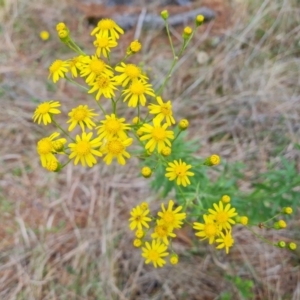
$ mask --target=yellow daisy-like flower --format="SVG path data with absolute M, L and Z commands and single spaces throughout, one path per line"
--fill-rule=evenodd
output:
M 61 112 L 57 107 L 61 106 L 60 102 L 58 101 L 51 101 L 53 100 L 50 101 L 41 103 L 36 109 L 34 113 L 32 118 L 34 122 L 38 121 L 37 122 L 39 125 L 43 120 L 43 124 L 46 125 L 49 123 L 49 125 L 52 121 L 52 115 L 61 113 Z
M 146 259 L 145 262 L 147 264 L 151 262 L 152 262 L 155 268 L 159 267 L 163 267 L 163 266 L 166 262 L 162 257 L 168 256 L 167 247 L 165 244 L 158 242 L 160 241 L 153 240 L 151 244 L 148 242 L 145 243 L 145 247 L 142 248 L 142 252 L 143 250 L 142 256 Z
M 67 122 L 67 123 L 71 123 L 68 129 L 70 131 L 71 131 L 79 124 L 83 132 L 85 131 L 85 126 L 86 126 L 91 130 L 97 125 L 91 119 L 98 115 L 99 114 L 93 113 L 94 109 L 89 109 L 87 105 L 79 105 L 79 106 L 71 110 L 72 111 L 67 114 L 70 118 Z
M 131 213 L 131 218 L 129 219 L 130 223 L 130 225 L 129 226 L 132 231 L 136 229 L 137 227 L 137 230 L 143 232 L 143 227 L 148 228 L 149 228 L 148 222 L 152 221 L 150 220 L 152 219 L 147 216 L 150 212 L 149 209 L 143 210 L 139 205 L 132 209 Z
M 92 139 L 93 133 L 91 132 L 87 134 L 87 133 L 83 132 L 81 138 L 79 134 L 76 137 L 76 141 L 75 143 L 71 143 L 67 146 L 71 149 L 71 153 L 69 156 L 70 160 L 71 159 L 75 158 L 74 163 L 74 165 L 78 165 L 79 160 L 82 165 L 82 166 L 86 166 L 86 164 L 90 167 L 92 167 L 97 162 L 95 158 L 95 156 L 102 156 L 102 153 L 99 151 L 92 148 L 99 148 L 102 144 L 99 138 Z
M 56 138 L 61 134 L 57 132 L 54 132 L 53 134 L 38 141 L 37 146 L 37 153 L 39 154 L 42 166 L 45 168 L 46 167 L 48 162 L 51 161 L 56 160 L 55 156 L 53 155 L 58 152 L 57 151 L 55 146 L 55 142 L 61 143 L 62 144 L 66 143 L 66 139 L 62 138 L 55 141 L 53 140 Z
M 166 168 L 166 172 L 168 172 L 164 175 L 171 181 L 176 179 L 176 184 L 178 185 L 182 185 L 185 187 L 190 184 L 190 180 L 189 180 L 188 176 L 194 176 L 194 173 L 189 171 L 192 167 L 191 165 L 188 165 L 180 159 L 179 161 L 175 160 L 172 162 L 168 163 L 168 167 Z
M 130 81 L 133 81 L 137 79 L 141 79 L 144 83 L 145 82 L 149 79 L 144 74 L 143 76 L 141 69 L 137 66 L 133 64 L 126 64 L 123 62 L 121 62 L 121 66 L 118 66 L 114 69 L 118 72 L 122 73 L 121 75 L 115 76 L 115 79 L 118 84 L 122 84 L 123 87 L 127 86 Z
M 69 65 L 69 70 L 71 73 L 73 78 L 78 76 L 78 70 L 80 71 L 82 67 L 83 63 L 83 61 L 86 56 L 81 55 L 76 57 L 75 57 L 69 60 L 68 59 Z
M 111 19 L 103 19 L 99 21 L 96 28 L 91 32 L 91 35 L 95 35 L 97 33 L 102 36 L 110 37 L 114 40 L 120 39 L 119 38 L 119 34 L 124 34 L 124 33 L 123 29 L 119 26 Z
M 125 131 L 130 129 L 130 128 L 129 124 L 123 123 L 125 122 L 125 118 L 116 118 L 115 114 L 111 114 L 111 116 L 107 115 L 105 116 L 106 118 L 107 119 L 100 122 L 103 124 L 97 127 L 98 131 L 99 137 L 102 141 L 103 138 L 110 139 L 114 137 L 118 137 L 124 140 L 128 137 Z
M 113 159 L 113 158 L 117 158 L 118 163 L 121 165 L 125 165 L 126 161 L 124 157 L 129 158 L 130 158 L 130 154 L 126 151 L 126 147 L 130 146 L 132 144 L 133 140 L 132 138 L 128 138 L 124 140 L 120 138 L 116 137 L 115 137 L 106 141 L 105 145 L 104 146 L 101 150 L 104 152 L 102 153 L 107 153 L 103 160 L 108 165 L 110 165 Z
M 161 220 L 157 220 L 157 224 L 154 229 L 154 233 L 151 236 L 152 238 L 162 242 L 167 245 L 169 244 L 169 240 L 168 239 L 169 237 L 173 238 L 177 236 L 173 233 L 173 228 L 167 225 L 166 224 L 165 222 Z
M 86 79 L 86 83 L 88 84 L 92 84 L 98 76 L 102 75 L 106 75 L 108 77 L 112 77 L 113 73 L 112 68 L 103 61 L 95 56 L 87 56 L 82 59 L 81 73 L 80 71 L 80 73 L 82 77 L 87 77 Z
M 221 243 L 215 248 L 220 249 L 225 248 L 226 250 L 226 254 L 230 253 L 229 252 L 229 248 L 233 246 L 234 242 L 234 239 L 233 239 L 230 231 L 226 231 L 226 233 L 225 235 L 222 231 L 220 234 L 220 238 L 216 239 L 216 243 Z
M 65 73 L 68 72 L 69 64 L 69 62 L 67 61 L 57 60 L 53 62 L 49 68 L 50 75 L 49 73 L 48 80 L 52 75 L 52 79 L 55 84 L 59 79 L 59 78 L 63 78 L 65 77 Z
M 220 233 L 220 229 L 218 225 L 212 218 L 207 215 L 203 214 L 204 224 L 196 222 L 192 223 L 194 224 L 193 228 L 200 231 L 195 234 L 197 236 L 202 237 L 202 240 L 207 239 L 209 239 L 209 244 L 210 244 L 214 243 L 215 239 Z
M 106 59 L 108 57 L 110 50 L 110 48 L 116 47 L 117 46 L 117 42 L 110 37 L 106 36 L 101 36 L 100 34 L 96 34 L 96 39 L 93 44 L 96 48 L 96 54 L 99 58 L 102 54 Z
M 162 209 L 162 211 L 157 213 L 159 214 L 158 215 L 161 219 L 162 224 L 164 224 L 170 228 L 175 229 L 181 228 L 183 221 L 186 217 L 186 213 L 178 213 L 182 210 L 182 206 L 179 206 L 174 210 L 173 211 L 174 201 L 170 199 L 167 210 L 166 208 L 165 210 L 164 204 L 161 205 Z
M 142 133 L 143 131 L 143 136 L 139 139 L 142 141 L 149 140 L 146 145 L 144 149 L 151 151 L 149 152 L 153 152 L 157 145 L 158 151 L 158 153 L 161 153 L 162 149 L 163 149 L 167 146 L 171 147 L 171 143 L 170 140 L 174 139 L 174 133 L 173 131 L 169 131 L 167 130 L 168 124 L 166 123 L 161 126 L 160 122 L 158 119 L 154 119 L 153 122 L 153 127 L 149 124 L 144 124 L 140 129 Z
M 134 80 L 131 84 L 128 89 L 125 89 L 122 93 L 122 95 L 125 95 L 124 102 L 128 100 L 129 98 L 128 107 L 136 107 L 139 103 L 143 106 L 145 106 L 146 102 L 146 96 L 144 95 L 149 95 L 155 97 L 155 95 L 151 85 L 146 83 L 139 79 L 138 80 Z
M 166 119 L 166 123 L 170 126 L 173 124 L 175 124 L 175 120 L 173 117 L 172 109 L 172 105 L 170 100 L 166 103 L 165 104 L 160 96 L 159 95 L 156 99 L 159 105 L 151 104 L 148 106 L 150 114 L 154 114 L 158 116 L 154 117 L 156 118 L 160 121 L 162 121 L 165 119 Z
M 208 209 L 208 210 L 212 217 L 215 221 L 220 227 L 220 229 L 229 229 L 231 228 L 231 224 L 235 224 L 235 222 L 232 218 L 236 216 L 238 214 L 235 210 L 235 208 L 231 208 L 231 204 L 227 204 L 224 209 L 223 201 L 219 201 L 219 205 L 215 204 L 214 202 L 213 206 L 215 210 L 211 209 Z
M 113 98 L 115 95 L 114 90 L 116 90 L 116 84 L 112 79 L 105 75 L 101 75 L 97 77 L 96 77 L 94 83 L 93 81 L 90 85 L 93 87 L 87 92 L 90 94 L 95 92 L 98 91 L 95 98 L 97 99 L 95 100 L 99 100 L 102 95 L 106 98 L 109 99 Z

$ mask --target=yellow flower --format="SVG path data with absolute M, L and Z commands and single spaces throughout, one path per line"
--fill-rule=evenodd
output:
M 137 40 L 136 40 L 132 42 L 131 42 L 130 46 L 130 50 L 134 53 L 136 53 L 140 51 L 142 47 L 141 43 Z
M 143 254 L 142 252 L 142 256 L 146 259 L 145 263 L 147 264 L 151 262 L 152 262 L 155 268 L 159 267 L 163 267 L 163 265 L 167 262 L 161 257 L 165 257 L 170 253 L 166 252 L 167 248 L 168 247 L 164 244 L 157 241 L 153 240 L 151 246 L 148 241 L 145 243 L 145 247 L 142 248 Z
M 55 84 L 59 79 L 59 78 L 63 78 L 65 77 L 65 73 L 68 72 L 69 64 L 69 62 L 67 61 L 57 60 L 53 62 L 49 68 L 49 71 L 50 73 L 48 77 L 49 79 L 52 75 L 52 79 Z
M 48 31 L 41 31 L 40 34 L 40 38 L 45 41 L 49 39 L 50 35 Z
M 93 83 L 98 76 L 102 75 L 106 75 L 107 77 L 111 77 L 113 76 L 113 72 L 110 66 L 105 63 L 104 61 L 94 56 L 88 57 L 90 56 L 86 56 L 82 59 L 81 76 L 83 77 L 87 77 L 86 79 L 86 83 L 89 84 L 93 84 Z
M 79 134 L 76 137 L 76 141 L 75 143 L 71 143 L 67 146 L 71 149 L 71 153 L 69 156 L 70 160 L 71 159 L 75 158 L 74 163 L 74 165 L 77 165 L 79 161 L 84 166 L 86 166 L 86 164 L 90 167 L 97 163 L 95 156 L 102 156 L 102 153 L 99 151 L 92 148 L 99 148 L 102 143 L 100 141 L 99 137 L 94 139 L 92 139 L 93 133 L 91 132 L 87 134 L 87 133 L 83 132 L 81 138 Z
M 69 60 L 68 59 L 69 65 L 69 70 L 71 73 L 73 78 L 78 76 L 77 70 L 81 70 L 83 64 L 82 61 L 83 61 L 85 56 L 81 55 L 76 57 L 75 57 Z
M 114 137 L 118 137 L 124 140 L 127 138 L 126 130 L 129 130 L 130 128 L 129 124 L 125 123 L 125 118 L 116 118 L 115 114 L 111 114 L 110 116 L 106 114 L 106 120 L 101 121 L 102 125 L 96 127 L 98 130 L 99 137 L 102 141 L 103 138 L 110 139 Z
M 145 107 L 146 101 L 146 96 L 144 95 L 149 95 L 155 97 L 155 95 L 151 85 L 146 83 L 139 79 L 138 80 L 134 80 L 131 84 L 128 89 L 125 89 L 122 93 L 125 97 L 123 101 L 126 102 L 129 98 L 128 107 L 135 107 L 139 104 L 140 104 Z
M 175 120 L 173 117 L 172 109 L 172 105 L 170 99 L 168 102 L 164 103 L 161 97 L 159 95 L 156 99 L 159 105 L 151 104 L 148 106 L 150 115 L 151 114 L 153 114 L 158 115 L 154 118 L 156 118 L 160 121 L 162 121 L 165 119 L 166 119 L 166 123 L 170 126 L 173 124 L 175 124 Z
M 56 138 L 61 134 L 57 132 L 55 132 L 49 136 L 38 141 L 37 146 L 37 151 L 40 157 L 41 163 L 44 168 L 46 167 L 48 162 L 51 161 L 56 160 L 54 154 L 58 152 L 56 150 L 55 147 L 55 142 L 59 142 L 63 144 L 66 143 L 66 139 L 62 138 L 55 141 L 53 140 Z
M 96 39 L 93 44 L 97 48 L 96 50 L 96 54 L 99 58 L 102 54 L 106 59 L 108 57 L 110 50 L 110 48 L 116 47 L 117 46 L 117 42 L 110 37 L 106 36 L 101 36 L 100 34 L 96 34 Z
M 174 139 L 174 133 L 175 132 L 166 130 L 168 126 L 167 122 L 161 126 L 160 122 L 158 119 L 154 119 L 153 122 L 153 127 L 149 124 L 145 124 L 139 129 L 144 133 L 143 136 L 139 139 L 142 141 L 149 140 L 146 145 L 144 149 L 151 151 L 149 152 L 153 152 L 157 145 L 158 151 L 158 153 L 161 153 L 162 149 L 167 146 L 171 147 L 171 143 L 170 140 Z
M 211 209 L 208 209 L 208 210 L 211 215 L 211 216 L 220 227 L 220 229 L 229 229 L 231 228 L 231 224 L 235 224 L 235 222 L 232 218 L 237 215 L 237 211 L 236 213 L 235 208 L 231 208 L 231 205 L 229 204 L 226 205 L 224 209 L 224 207 L 222 201 L 219 201 L 219 205 L 218 205 L 215 203 L 214 202 L 213 206 L 215 210 Z
M 169 227 L 173 229 L 176 229 L 181 228 L 183 221 L 186 217 L 186 213 L 178 213 L 182 210 L 182 206 L 178 206 L 174 211 L 173 208 L 174 204 L 173 200 L 170 200 L 167 209 L 165 209 L 164 204 L 161 205 L 162 209 L 162 211 L 157 213 L 159 214 L 158 215 L 161 219 L 164 224 Z
M 110 165 L 113 159 L 113 158 L 117 158 L 118 163 L 121 165 L 125 165 L 126 161 L 124 157 L 129 158 L 130 158 L 130 154 L 126 151 L 126 147 L 130 146 L 131 145 L 133 140 L 132 138 L 128 138 L 124 140 L 120 138 L 116 137 L 115 137 L 106 141 L 106 142 L 102 149 L 103 153 L 107 153 L 103 160 L 108 165 Z
M 83 132 L 84 130 L 85 132 L 85 126 L 87 126 L 91 131 L 95 125 L 96 126 L 92 119 L 93 118 L 99 114 L 93 113 L 94 109 L 89 109 L 87 105 L 79 105 L 79 106 L 71 110 L 72 111 L 67 114 L 70 118 L 67 123 L 71 123 L 68 129 L 70 131 L 72 131 L 75 127 L 75 126 L 79 124 Z
M 161 241 L 165 244 L 168 245 L 169 243 L 168 237 L 169 239 L 169 237 L 173 238 L 177 236 L 173 233 L 173 228 L 167 225 L 164 221 L 160 220 L 157 220 L 157 224 L 154 229 L 154 233 L 152 233 L 151 237 L 154 239 L 158 240 L 156 241 Z
M 185 187 L 190 184 L 190 180 L 189 180 L 188 176 L 194 176 L 194 173 L 189 171 L 192 167 L 191 165 L 188 165 L 180 159 L 179 161 L 175 160 L 173 162 L 169 162 L 167 167 L 166 170 L 167 173 L 164 175 L 171 181 L 176 179 L 176 184 L 178 185 L 182 185 Z
M 141 79 L 144 83 L 145 82 L 149 79 L 144 75 L 143 76 L 141 69 L 137 66 L 133 64 L 126 64 L 123 62 L 121 62 L 121 66 L 118 66 L 114 69 L 118 72 L 122 73 L 121 75 L 115 76 L 115 79 L 118 84 L 122 84 L 123 87 L 127 86 L 130 81 L 133 81 L 137 79 Z
M 234 242 L 234 239 L 233 239 L 230 231 L 226 231 L 226 233 L 225 235 L 222 231 L 220 234 L 221 238 L 220 236 L 217 240 L 216 238 L 216 243 L 221 243 L 215 248 L 220 249 L 225 248 L 226 250 L 226 254 L 230 253 L 229 252 L 229 248 L 233 246 Z
M 110 37 L 114 40 L 120 39 L 119 38 L 119 34 L 123 34 L 124 33 L 123 29 L 119 26 L 111 19 L 103 19 L 99 21 L 96 28 L 91 32 L 91 35 L 95 35 L 98 31 L 99 33 L 99 35 L 103 36 Z
M 215 239 L 220 233 L 220 228 L 212 218 L 204 214 L 203 217 L 204 221 L 203 225 L 202 223 L 194 222 L 194 226 L 192 227 L 196 230 L 200 230 L 195 235 L 203 238 L 202 239 L 202 240 L 207 239 L 209 239 L 209 244 L 210 244 L 214 243 Z
M 91 85 L 93 87 L 87 92 L 90 94 L 96 92 L 94 91 L 98 91 L 95 98 L 97 99 L 95 100 L 99 100 L 102 95 L 106 98 L 109 99 L 110 99 L 116 96 L 115 95 L 114 90 L 118 89 L 115 87 L 117 83 L 114 82 L 113 79 L 105 75 L 99 75 L 101 76 L 97 76 L 93 82 L 88 85 Z
M 142 229 L 144 228 L 142 227 L 149 228 L 148 222 L 152 221 L 150 220 L 152 219 L 146 216 L 150 213 L 149 209 L 143 210 L 139 205 L 132 209 L 131 213 L 131 218 L 129 219 L 130 223 L 129 226 L 132 231 L 136 229 L 136 228 L 140 231 L 144 230 Z
M 34 122 L 38 121 L 37 122 L 39 125 L 43 120 L 43 124 L 46 125 L 49 123 L 49 125 L 52 121 L 52 115 L 61 113 L 61 111 L 56 108 L 62 105 L 57 101 L 51 101 L 53 100 L 50 101 L 41 103 L 36 109 L 34 113 L 32 118 Z

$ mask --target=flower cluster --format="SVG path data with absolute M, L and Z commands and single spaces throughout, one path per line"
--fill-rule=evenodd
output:
M 169 256 L 168 247 L 171 249 L 170 263 L 175 265 L 178 261 L 178 256 L 172 249 L 171 244 L 172 238 L 177 237 L 173 230 L 181 228 L 186 217 L 186 213 L 182 211 L 182 206 L 174 207 L 175 204 L 173 200 L 169 200 L 168 206 L 161 205 L 161 211 L 157 212 L 157 217 L 149 216 L 150 212 L 148 208 L 148 204 L 144 202 L 132 209 L 131 213 L 130 224 L 129 226 L 131 230 L 136 230 L 135 234 L 136 238 L 133 243 L 135 247 L 142 247 L 142 255 L 145 259 L 146 264 L 152 262 L 155 268 L 158 267 L 163 267 L 166 263 L 164 257 Z M 147 240 L 147 233 L 151 230 L 152 232 L 151 236 L 152 240 Z
M 56 27 L 58 38 L 76 54 L 65 60 L 57 59 L 49 66 L 49 78 L 55 83 L 65 80 L 79 87 L 94 100 L 92 104 L 85 102 L 70 109 L 67 114 L 68 119 L 62 123 L 63 115 L 60 101 L 54 100 L 46 101 L 38 105 L 33 114 L 33 121 L 44 126 L 55 126 L 55 132 L 37 141 L 37 150 L 42 166 L 52 172 L 59 172 L 69 163 L 92 167 L 101 160 L 109 166 L 113 161 L 122 166 L 133 156 L 142 162 L 141 175 L 148 178 L 161 169 L 167 183 L 173 184 L 180 193 L 183 199 L 177 200 L 181 205 L 177 206 L 173 200 L 169 200 L 167 207 L 163 204 L 156 216 L 152 216 L 145 201 L 131 210 L 130 229 L 135 231 L 134 247 L 141 247 L 146 263 L 153 263 L 154 267 L 161 267 L 166 264 L 165 258 L 169 256 L 170 264 L 177 264 L 178 258 L 172 247 L 172 239 L 176 237 L 175 231 L 181 228 L 186 220 L 193 201 L 188 201 L 183 190 L 197 185 L 200 181 L 198 167 L 215 167 L 221 163 L 220 155 L 213 154 L 204 159 L 193 160 L 176 149 L 177 138 L 190 126 L 187 119 L 178 120 L 174 114 L 172 101 L 162 95 L 177 62 L 184 52 L 196 30 L 204 21 L 203 16 L 196 16 L 195 28 L 187 27 L 183 30 L 181 50 L 176 54 L 168 28 L 168 11 L 163 11 L 161 15 L 165 23 L 174 58 L 168 73 L 158 88 L 152 86 L 150 78 L 139 64 L 130 60 L 142 48 L 142 44 L 137 40 L 132 41 L 115 62 L 113 53 L 124 30 L 111 19 L 102 19 L 92 31 L 94 51 L 90 54 L 85 53 L 74 41 L 66 24 L 58 23 Z M 229 195 L 223 195 L 219 203 L 213 203 L 211 207 L 204 210 L 199 217 L 203 222 L 194 222 L 194 228 L 201 239 L 208 239 L 209 244 L 216 244 L 217 249 L 225 249 L 227 254 L 234 243 L 232 235 L 232 226 L 236 223 L 247 225 L 249 219 L 245 216 L 238 216 L 235 208 L 231 207 Z M 280 220 L 276 223 L 277 229 L 286 227 L 284 220 Z M 124 110 L 134 117 L 131 123 L 126 120 Z M 285 208 L 284 213 L 291 214 L 291 208 Z M 296 248 L 293 243 L 289 248 Z

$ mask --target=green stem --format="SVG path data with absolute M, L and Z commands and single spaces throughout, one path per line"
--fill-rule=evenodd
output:
M 273 243 L 266 239 L 262 236 L 253 231 L 249 226 L 245 226 L 246 228 L 252 232 L 252 234 L 253 234 L 258 238 L 270 245 L 274 246 L 274 243 Z
M 279 216 L 280 215 L 282 214 L 280 213 L 279 213 L 275 215 L 269 219 L 263 222 L 264 223 L 266 223 Z
M 177 134 L 173 141 L 171 142 L 174 143 L 181 133 L 182 131 L 181 129 Z
M 67 76 L 65 76 L 65 79 L 75 85 L 85 90 L 89 90 L 90 89 L 86 87 L 81 85 L 72 79 Z
M 168 37 L 172 51 L 173 55 L 174 60 L 176 56 L 175 51 L 172 40 L 170 33 L 168 23 L 166 19 L 165 21 L 165 25 Z
M 68 161 L 68 163 L 67 161 L 64 165 L 60 166 L 63 168 L 72 161 L 71 160 L 70 158 Z
M 67 136 L 73 141 L 76 141 L 60 126 L 52 117 L 52 120 L 56 127 L 58 128 Z
M 98 102 L 95 98 L 95 100 L 100 109 L 103 113 L 105 115 L 107 115 L 106 111 L 104 109 L 99 102 L 99 100 Z
M 86 53 L 84 53 L 76 43 L 71 39 L 70 40 L 67 45 L 73 50 L 78 53 L 82 55 L 86 55 Z

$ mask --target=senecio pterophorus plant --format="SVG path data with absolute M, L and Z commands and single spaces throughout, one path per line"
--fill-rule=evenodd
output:
M 147 202 L 143 202 L 132 209 L 129 224 L 130 229 L 135 232 L 134 246 L 142 249 L 142 255 L 145 259 L 146 264 L 153 263 L 154 267 L 161 267 L 165 265 L 167 255 L 171 264 L 178 264 L 178 257 L 172 246 L 172 239 L 176 236 L 175 232 L 185 224 L 192 225 L 201 241 L 207 239 L 209 244 L 214 244 L 217 249 L 224 249 L 228 254 L 235 241 L 232 235 L 232 227 L 237 223 L 247 226 L 248 220 L 247 216 L 239 216 L 235 208 L 231 206 L 229 196 L 224 194 L 217 203 L 212 203 L 210 208 L 204 209 L 202 214 L 191 221 L 187 220 L 187 201 L 184 197 L 183 189 L 190 185 L 194 178 L 193 166 L 185 161 L 185 157 L 169 159 L 174 142 L 189 125 L 188 119 L 180 120 L 177 125 L 177 135 L 173 128 L 176 123 L 172 110 L 172 101 L 166 101 L 160 96 L 169 79 L 178 60 L 185 50 L 197 29 L 204 21 L 202 14 L 196 17 L 194 29 L 188 27 L 184 28 L 181 50 L 176 55 L 168 25 L 168 12 L 163 10 L 162 14 L 174 58 L 169 71 L 159 88 L 155 91 L 146 73 L 137 65 L 127 61 L 136 53 L 140 51 L 142 46 L 138 40 L 131 42 L 122 60 L 113 67 L 111 61 L 111 49 L 117 47 L 119 38 L 125 31 L 111 19 L 101 19 L 91 33 L 94 39 L 95 52 L 92 56 L 87 54 L 72 40 L 68 27 L 63 23 L 58 23 L 56 27 L 59 39 L 78 55 L 65 61 L 57 59 L 49 67 L 49 77 L 55 83 L 64 78 L 92 95 L 100 110 L 96 112 L 85 103 L 75 107 L 68 113 L 67 130 L 60 126 L 56 118 L 60 112 L 60 102 L 52 100 L 39 104 L 33 115 L 34 122 L 54 125 L 61 132 L 54 132 L 38 141 L 37 150 L 43 167 L 52 172 L 59 172 L 72 160 L 75 166 L 79 163 L 83 166 L 93 167 L 97 162 L 97 157 L 102 157 L 104 162 L 109 166 L 115 159 L 119 165 L 125 165 L 127 160 L 131 158 L 130 149 L 135 140 L 140 151 L 137 157 L 142 160 L 151 157 L 156 163 L 155 167 L 144 166 L 140 173 L 146 178 L 150 177 L 159 164 L 164 167 L 166 177 L 177 185 L 184 199 L 184 206 L 176 205 L 171 199 L 166 206 L 162 204 L 157 216 L 151 215 Z M 120 116 L 117 109 L 121 103 L 121 99 L 136 115 L 131 123 L 127 123 L 124 117 Z M 202 162 L 203 166 L 212 167 L 220 164 L 220 156 L 213 154 Z M 100 101 L 110 101 L 112 111 L 106 112 Z M 287 226 L 283 219 L 275 223 L 275 228 L 280 229 Z M 86 85 L 81 85 L 75 80 L 78 76 L 84 78 Z M 141 107 L 147 106 L 148 110 L 146 115 L 142 116 Z M 74 137 L 71 133 L 76 128 L 82 132 Z M 69 159 L 63 164 L 58 160 L 58 156 Z M 296 243 L 289 243 L 288 247 L 293 251 L 296 247 Z M 284 208 L 283 213 L 288 214 L 292 212 L 290 208 Z M 281 240 L 276 246 L 283 247 L 287 245 Z

